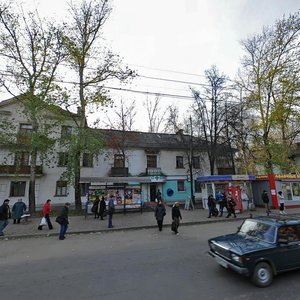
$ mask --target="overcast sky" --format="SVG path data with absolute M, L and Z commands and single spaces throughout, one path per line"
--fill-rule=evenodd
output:
M 299 10 L 300 6 L 299 0 L 112 0 L 113 11 L 110 18 L 106 24 L 104 30 L 107 43 L 115 53 L 120 54 L 124 61 L 141 75 L 164 79 L 171 79 L 183 81 L 204 83 L 204 70 L 215 64 L 221 72 L 233 79 L 238 69 L 242 51 L 239 41 L 253 34 L 261 32 L 263 26 L 273 25 L 276 19 Z M 175 83 L 169 83 L 165 80 L 137 78 L 128 88 L 140 91 L 189 96 L 189 84 Z M 29 7 L 33 3 L 38 4 L 43 14 L 62 16 L 67 6 L 65 0 L 23 0 L 24 5 Z M 122 99 L 127 101 L 135 100 L 140 111 L 147 95 L 143 94 L 124 92 L 111 92 L 116 99 Z M 163 105 L 181 103 L 181 107 L 187 107 L 192 101 L 173 98 L 161 97 Z M 139 115 L 134 128 L 141 130 L 146 130 L 144 115 Z M 105 118 L 102 114 L 99 118 Z

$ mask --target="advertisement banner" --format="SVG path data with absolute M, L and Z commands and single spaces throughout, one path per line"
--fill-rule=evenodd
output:
M 226 186 L 226 197 L 228 198 L 229 193 L 231 193 L 233 199 L 236 203 L 236 208 L 235 206 L 236 212 L 242 212 L 242 203 L 241 190 L 240 186 Z

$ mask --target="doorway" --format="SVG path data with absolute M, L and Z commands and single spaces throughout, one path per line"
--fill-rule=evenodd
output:
M 157 192 L 157 185 L 155 184 L 150 184 L 150 201 L 155 201 Z

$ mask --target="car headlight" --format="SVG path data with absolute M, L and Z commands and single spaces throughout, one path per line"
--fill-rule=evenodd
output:
M 239 256 L 233 253 L 231 255 L 231 259 L 236 262 L 241 263 L 242 263 L 242 258 Z

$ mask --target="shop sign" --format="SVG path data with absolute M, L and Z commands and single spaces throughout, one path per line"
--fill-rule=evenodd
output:
M 165 180 L 165 178 L 161 176 L 151 176 L 150 178 L 151 182 L 164 182 Z

